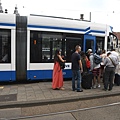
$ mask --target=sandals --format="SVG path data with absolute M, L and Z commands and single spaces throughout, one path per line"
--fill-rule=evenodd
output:
M 0 89 L 3 89 L 5 87 L 1 86 L 0 85 Z
M 59 88 L 55 88 L 52 90 L 61 90 Z
M 65 88 L 61 87 L 60 90 L 65 90 Z
M 52 90 L 64 90 L 66 89 L 62 87 L 60 88 L 55 88 Z

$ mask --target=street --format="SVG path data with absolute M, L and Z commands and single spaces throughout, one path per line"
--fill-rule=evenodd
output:
M 53 115 L 40 117 L 29 118 L 25 119 L 19 119 L 22 120 L 120 120 L 120 105 L 114 105 L 116 106 L 105 107 L 101 108 L 93 109 L 82 111 L 75 112 L 62 114 Z
M 53 115 L 51 114 L 38 115 L 39 116 L 41 117 L 33 116 L 26 117 L 20 118 L 17 119 L 22 120 L 120 120 L 120 103 L 116 104 L 118 105 L 112 105 L 102 106 L 98 106 L 101 108 L 95 108 L 95 107 L 93 108 L 79 109 L 78 112 L 75 112 L 73 109 L 70 113 L 70 111 L 67 111 L 64 113 L 65 112 L 53 113 Z M 9 119 L 12 120 L 16 120 L 14 119 Z
M 62 120 L 120 120 L 120 100 L 120 96 L 113 96 L 115 97 L 110 97 L 95 99 L 87 100 L 83 100 L 71 102 L 56 104 L 51 104 L 38 106 L 24 107 L 18 108 L 0 109 L 0 112 L 1 120 L 3 120 L 3 118 L 7 120 L 17 120 L 15 119 L 24 120 L 55 120 L 53 119 Z M 118 103 L 114 105 L 113 103 Z

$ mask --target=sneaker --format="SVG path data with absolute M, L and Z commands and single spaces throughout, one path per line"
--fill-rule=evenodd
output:
M 99 83 L 98 86 L 99 89 L 101 87 Z
M 108 90 L 104 88 L 103 90 L 106 91 Z
M 94 85 L 93 88 L 96 89 L 96 85 Z
M 83 90 L 77 90 L 77 92 L 83 92 Z
M 76 89 L 78 88 L 75 88 L 71 90 L 75 91 L 78 90 Z
M 108 89 L 108 91 L 111 91 L 113 89 Z

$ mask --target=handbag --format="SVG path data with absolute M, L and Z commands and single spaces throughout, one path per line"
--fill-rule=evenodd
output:
M 59 63 L 62 70 L 63 69 L 65 68 L 65 62 L 60 61 Z

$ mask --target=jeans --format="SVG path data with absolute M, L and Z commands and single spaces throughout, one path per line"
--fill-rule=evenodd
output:
M 72 70 L 72 89 L 74 90 L 81 90 L 81 75 L 80 70 Z M 77 89 L 76 89 L 75 84 L 75 80 L 77 80 Z
M 113 79 L 115 75 L 115 68 L 113 67 L 107 67 L 105 68 L 104 79 L 104 87 L 107 91 L 108 87 L 108 83 L 109 85 L 109 90 L 112 90 L 113 84 Z

